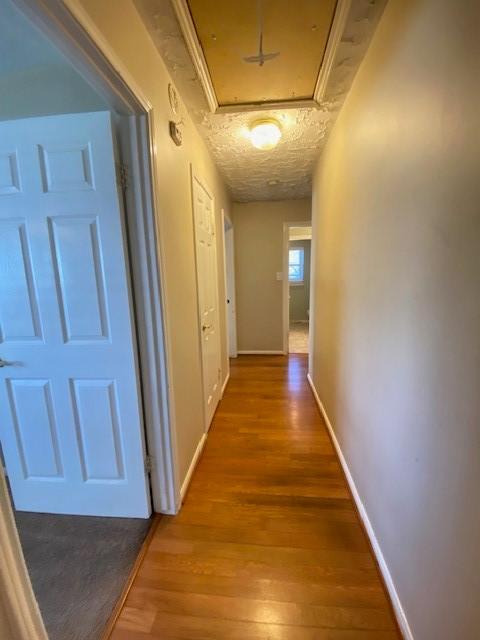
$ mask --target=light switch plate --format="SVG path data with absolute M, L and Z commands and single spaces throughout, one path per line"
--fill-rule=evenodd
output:
M 277 272 L 276 275 L 276 280 L 278 281 L 282 281 L 283 279 L 283 272 Z

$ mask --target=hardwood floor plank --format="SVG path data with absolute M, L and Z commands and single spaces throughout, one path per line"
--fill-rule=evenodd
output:
M 112 640 L 375 640 L 400 638 L 377 568 L 327 432 L 306 382 L 307 358 L 300 356 L 241 356 L 232 362 L 230 381 L 212 424 L 207 442 L 180 514 L 174 517 L 162 517 L 111 636 Z
M 369 551 L 358 552 L 349 550 L 327 549 L 305 549 L 294 547 L 284 547 L 271 545 L 243 544 L 224 541 L 218 542 L 213 541 L 172 539 L 174 538 L 157 538 L 153 540 L 150 547 L 153 552 L 185 556 L 196 558 L 220 558 L 235 561 L 239 563 L 260 563 L 269 567 L 280 568 L 292 566 L 312 568 L 316 567 L 339 568 L 347 569 L 353 566 L 360 569 L 375 569 L 375 565 Z
M 294 537 L 291 529 L 283 530 L 278 526 L 274 526 L 275 521 L 264 520 L 263 525 L 252 526 L 248 523 L 243 523 L 237 527 L 225 525 L 211 526 L 207 523 L 201 524 L 181 524 L 174 520 L 165 523 L 162 529 L 163 535 L 169 539 L 249 544 L 276 547 L 286 547 L 316 550 L 326 549 L 345 550 L 369 553 L 369 548 L 362 534 L 361 530 L 356 523 L 339 526 L 329 529 L 325 526 L 310 530 L 305 527 L 298 526 Z
M 186 615 L 162 614 L 157 617 L 151 631 L 147 634 L 118 627 L 112 636 L 112 640 L 395 640 L 399 638 L 395 631 L 321 629 L 312 627 L 300 627 L 296 626 L 245 622 L 226 619 L 211 619 Z
M 211 619 L 217 618 L 253 622 L 280 624 L 294 626 L 311 626 L 321 628 L 389 630 L 395 627 L 386 608 L 375 609 L 365 608 L 324 606 L 316 604 L 301 604 L 297 602 L 280 602 L 269 600 L 256 600 L 252 598 L 233 597 L 206 594 L 174 592 L 156 588 L 146 588 L 138 587 L 128 595 L 127 606 L 140 610 L 150 612 L 155 611 L 159 616 L 164 612 L 174 614 L 184 614 L 187 610 L 190 615 Z
M 277 602 L 295 602 L 305 604 L 319 604 L 327 606 L 380 608 L 384 607 L 384 592 L 380 585 L 370 588 L 340 585 L 332 585 L 326 586 L 319 584 L 304 582 L 293 582 L 274 580 L 269 578 L 233 577 L 191 574 L 186 577 L 184 573 L 172 571 L 163 571 L 162 576 L 162 585 L 166 590 L 209 595 L 223 595 L 233 597 L 244 597 L 259 600 L 271 600 Z M 147 570 L 138 575 L 137 584 L 138 588 L 155 588 L 158 584 L 158 573 Z
M 286 568 L 260 562 L 239 562 L 233 559 L 226 559 L 214 556 L 184 556 L 158 552 L 145 559 L 150 564 L 151 572 L 157 572 L 160 586 L 162 572 L 174 570 L 188 574 L 234 577 L 269 578 L 276 580 L 290 580 L 296 582 L 305 582 L 323 585 L 338 586 L 342 585 L 351 586 L 362 586 L 367 588 L 378 581 L 378 576 L 376 568 L 362 569 L 355 567 L 340 568 L 336 567 L 312 566 L 301 566 L 291 565 Z

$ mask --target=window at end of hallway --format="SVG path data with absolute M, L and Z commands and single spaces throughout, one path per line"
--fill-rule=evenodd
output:
M 293 248 L 289 250 L 289 282 L 296 284 L 303 284 L 304 278 L 304 248 Z

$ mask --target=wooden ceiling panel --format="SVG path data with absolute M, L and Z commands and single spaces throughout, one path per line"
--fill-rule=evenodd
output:
M 208 67 L 219 106 L 312 99 L 336 7 L 336 0 L 264 0 L 260 3 L 256 0 L 188 0 L 189 9 Z M 244 57 L 257 55 L 259 48 L 259 10 L 263 16 L 263 53 L 279 52 L 278 56 L 261 65 L 244 62 Z

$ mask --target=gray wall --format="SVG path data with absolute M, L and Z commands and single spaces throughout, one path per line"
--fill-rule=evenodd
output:
M 310 290 L 310 256 L 311 240 L 306 240 L 300 241 L 290 241 L 289 248 L 304 247 L 304 281 L 302 285 L 294 284 L 290 284 L 289 291 L 290 298 L 289 303 L 289 314 L 290 322 L 303 321 L 308 321 L 308 316 L 307 312 L 309 308 Z
M 448 0 L 390 0 L 362 67 L 330 137 L 314 179 L 313 206 L 315 321 L 311 370 L 315 384 L 328 413 L 384 555 L 416 640 L 476 640 L 480 633 L 480 61 L 480 2 L 471 0 L 459 3 Z
M 75 70 L 66 63 L 58 65 L 25 70 L 6 75 L 0 76 L 0 120 L 6 120 L 62 114 L 107 110 L 108 106 L 84 80 Z
M 0 120 L 18 119 L 39 116 L 95 111 L 108 109 L 107 105 L 73 68 L 67 60 L 51 42 L 39 31 L 10 0 L 0 0 Z
M 237 341 L 239 350 L 283 350 L 283 298 L 282 281 L 276 280 L 276 274 L 283 271 L 283 222 L 308 222 L 311 218 L 311 199 L 297 199 L 299 200 L 268 201 L 245 203 L 233 203 L 233 220 L 234 228 L 237 326 Z

